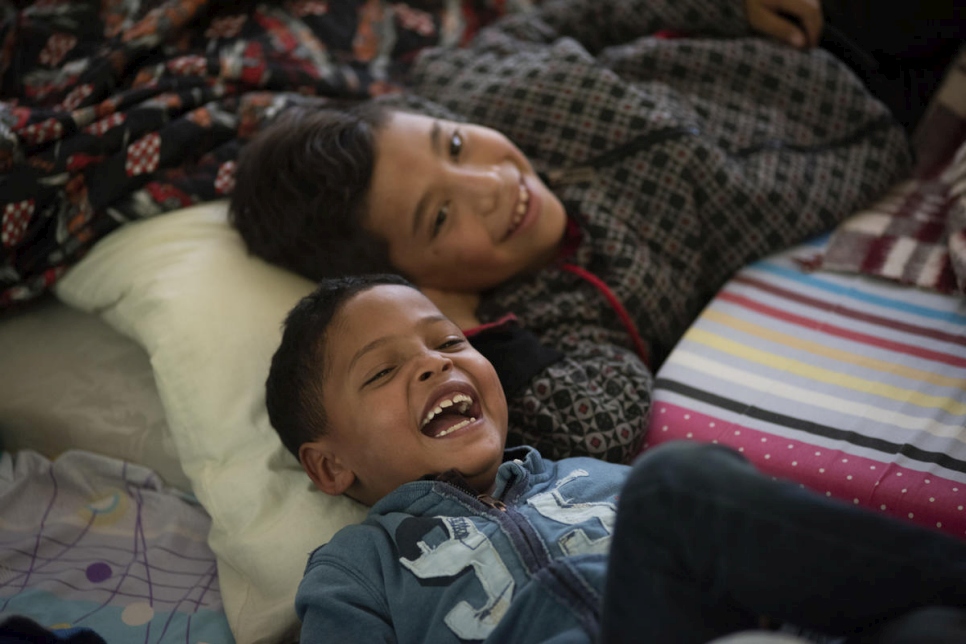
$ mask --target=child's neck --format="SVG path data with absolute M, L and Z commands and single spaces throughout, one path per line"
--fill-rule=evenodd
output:
M 495 479 L 482 485 L 478 484 L 474 485 L 467 480 L 462 473 L 455 469 L 451 469 L 435 477 L 438 480 L 450 484 L 466 493 L 477 497 L 484 496 L 489 496 L 495 490 L 496 484 Z

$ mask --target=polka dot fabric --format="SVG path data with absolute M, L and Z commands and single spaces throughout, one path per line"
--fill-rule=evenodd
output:
M 932 475 L 893 463 L 855 455 L 848 450 L 817 447 L 812 443 L 775 436 L 734 423 L 722 422 L 717 417 L 695 412 L 687 407 L 668 403 L 659 406 L 648 445 L 652 446 L 673 438 L 679 438 L 724 444 L 733 447 L 757 464 L 761 470 L 777 477 L 790 478 L 825 495 L 908 519 L 966 537 L 966 484 L 937 475 Z

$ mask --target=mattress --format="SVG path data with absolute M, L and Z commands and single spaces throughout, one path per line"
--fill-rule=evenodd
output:
M 961 296 L 945 295 L 867 276 L 802 269 L 825 242 L 821 240 L 770 257 L 738 272 L 704 310 L 656 374 L 653 411 L 644 449 L 675 439 L 723 443 L 735 447 L 767 474 L 791 479 L 824 495 L 966 538 L 966 303 Z
M 0 447 L 7 450 L 32 449 L 51 459 L 69 449 L 88 450 L 147 466 L 156 472 L 167 485 L 186 491 L 191 490 L 170 435 L 148 355 L 141 346 L 113 329 L 97 315 L 74 309 L 51 297 L 19 312 L 5 312 L 0 321 L 0 432 Z

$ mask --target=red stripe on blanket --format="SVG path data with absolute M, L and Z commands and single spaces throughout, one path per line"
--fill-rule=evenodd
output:
M 861 273 L 896 280 L 900 283 L 933 289 L 943 293 L 949 293 L 956 289 L 956 277 L 945 246 L 919 242 L 908 256 L 896 259 L 893 254 L 896 249 L 896 245 L 904 239 L 915 239 L 915 235 L 904 236 L 888 235 L 864 239 L 844 233 L 850 237 L 849 242 L 857 256 L 861 255 L 862 259 L 857 268 Z M 892 275 L 884 268 L 894 261 L 902 268 L 900 275 Z M 928 271 L 924 270 L 929 261 L 936 262 L 936 266 Z M 931 256 L 938 249 L 944 254 L 937 259 Z M 932 234 L 924 231 L 924 227 L 918 230 L 925 235 Z M 844 270 L 836 267 L 830 270 Z
M 747 297 L 724 290 L 718 294 L 717 299 L 736 304 L 750 310 L 831 336 L 847 339 L 895 352 L 933 361 L 948 364 L 952 366 L 966 368 L 966 360 L 953 355 L 878 337 L 833 325 L 825 321 L 791 313 L 757 302 Z
M 951 534 L 966 539 L 966 484 L 930 473 L 914 470 L 894 463 L 855 455 L 806 442 L 782 437 L 667 402 L 658 402 L 653 409 L 649 430 L 642 451 L 672 440 L 689 440 L 726 445 L 738 450 L 763 472 L 772 476 L 790 479 L 822 494 Z
M 733 276 L 733 282 L 745 284 L 757 289 L 795 302 L 842 316 L 896 330 L 958 345 L 966 346 L 966 335 L 951 334 L 938 329 L 925 327 L 852 309 L 833 302 L 829 302 L 806 296 L 742 274 Z
M 896 241 L 895 236 L 869 237 L 855 236 L 859 237 L 852 242 L 856 258 L 861 257 L 861 261 L 858 265 L 858 270 L 867 274 L 881 274 L 883 268 L 886 263 Z

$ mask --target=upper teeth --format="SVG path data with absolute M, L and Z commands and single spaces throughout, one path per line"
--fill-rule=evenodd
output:
M 456 405 L 458 411 L 462 414 L 466 412 L 472 402 L 472 398 L 462 393 L 458 393 L 449 398 L 439 401 L 436 407 L 428 412 L 426 416 L 421 423 L 421 427 L 425 427 L 436 415 L 442 413 L 443 409 Z
M 527 210 L 530 196 L 528 191 L 522 183 L 519 187 L 519 197 L 511 224 L 511 230 L 517 227 L 522 220 Z

